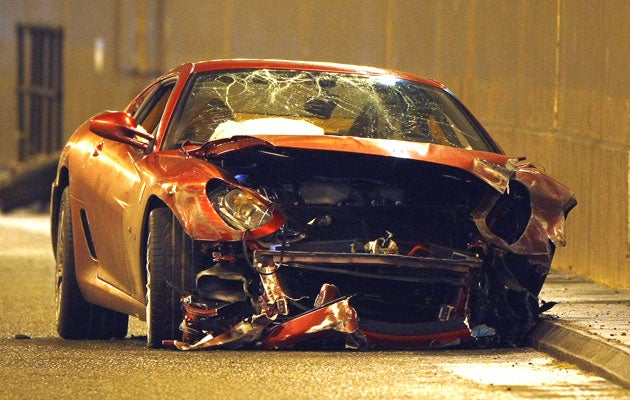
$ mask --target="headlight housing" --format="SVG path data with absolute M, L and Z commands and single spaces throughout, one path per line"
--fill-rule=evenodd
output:
M 269 223 L 273 220 L 273 213 L 270 207 L 252 194 L 240 188 L 232 188 L 224 187 L 212 191 L 208 195 L 219 215 L 232 227 L 241 230 L 255 230 Z

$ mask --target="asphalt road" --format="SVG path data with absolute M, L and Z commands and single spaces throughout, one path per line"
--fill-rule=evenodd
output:
M 131 326 L 131 336 L 121 341 L 64 341 L 56 336 L 54 329 L 53 261 L 46 216 L 23 211 L 0 216 L 0 399 L 65 398 L 170 399 L 175 398 L 232 399 L 273 399 L 386 398 L 505 399 L 630 398 L 629 392 L 599 377 L 588 374 L 531 349 L 410 351 L 376 352 L 217 351 L 189 353 L 172 350 L 151 350 L 144 348 L 143 323 L 133 320 Z

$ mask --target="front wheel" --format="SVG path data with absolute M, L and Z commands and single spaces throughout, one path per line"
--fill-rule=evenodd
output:
M 189 294 L 194 286 L 194 244 L 184 231 L 179 223 L 168 208 L 158 208 L 151 211 L 149 215 L 147 249 L 146 259 L 147 265 L 147 345 L 152 348 L 162 348 L 162 341 L 172 339 L 181 340 L 182 336 L 180 325 L 184 317 L 181 304 L 181 297 L 185 294 Z
M 59 210 L 56 247 L 55 252 L 56 263 L 55 276 L 56 323 L 58 334 L 65 339 L 99 339 L 124 338 L 128 330 L 128 315 L 104 308 L 86 301 L 81 292 L 76 278 L 73 239 L 73 232 L 69 189 L 67 188 L 63 191 Z

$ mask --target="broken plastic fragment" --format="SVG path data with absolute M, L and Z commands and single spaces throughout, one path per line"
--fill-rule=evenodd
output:
M 328 332 L 336 332 L 347 334 L 349 337 L 351 345 L 367 345 L 368 341 L 364 339 L 358 330 L 358 319 L 356 311 L 349 303 L 349 297 L 343 297 L 333 302 L 307 312 L 293 319 L 272 328 L 261 341 L 261 347 L 268 349 L 274 349 L 287 348 L 299 343 L 310 339 L 314 336 Z
M 497 333 L 495 329 L 484 324 L 483 324 L 475 326 L 471 330 L 471 336 L 476 338 L 493 336 Z
M 398 245 L 393 239 L 393 234 L 387 230 L 387 236 L 376 239 L 365 244 L 364 250 L 372 254 L 398 254 Z
M 252 321 L 246 320 L 242 321 L 223 333 L 215 337 L 210 333 L 194 344 L 189 344 L 181 341 L 171 340 L 166 340 L 162 342 L 165 347 L 173 347 L 182 350 L 197 350 L 215 348 L 237 348 L 249 343 L 256 342 L 260 337 L 265 329 L 273 320 L 264 315 L 252 317 Z
M 483 180 L 491 186 L 501 193 L 506 191 L 509 180 L 513 175 L 515 166 L 511 163 L 507 163 L 503 166 L 478 158 L 475 158 L 473 164 L 473 170 L 479 178 Z
M 323 284 L 317 297 L 314 303 L 314 307 L 319 307 L 326 303 L 328 303 L 340 297 L 341 297 L 339 289 L 335 285 L 329 284 Z

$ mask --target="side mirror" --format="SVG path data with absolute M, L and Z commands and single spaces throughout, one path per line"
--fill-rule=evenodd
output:
M 92 132 L 104 138 L 127 144 L 133 147 L 146 151 L 149 147 L 149 142 L 154 138 L 137 124 L 133 116 L 125 112 L 115 112 L 107 111 L 92 118 L 89 122 L 89 127 Z

